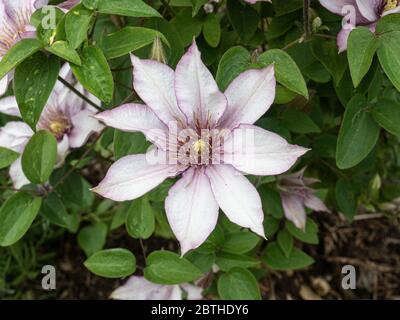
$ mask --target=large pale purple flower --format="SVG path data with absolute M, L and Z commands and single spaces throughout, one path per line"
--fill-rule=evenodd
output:
M 76 94 L 60 83 L 57 83 L 37 124 L 37 130 L 46 130 L 52 133 L 56 137 L 58 144 L 58 155 L 57 164 L 61 165 L 71 148 L 76 148 L 81 147 L 92 133 L 100 132 L 104 127 L 93 117 L 97 110 L 79 98 Z M 26 144 L 34 133 L 32 129 L 26 124 L 20 121 L 8 122 L 4 127 L 0 128 L 0 146 L 10 149 L 22 154 Z M 19 188 L 29 183 L 22 170 L 21 163 L 21 157 L 10 166 L 10 175 L 15 188 Z M 0 100 L 0 112 L 9 115 L 16 116 L 20 116 L 20 114 L 15 97 L 7 97 Z M 74 81 L 68 64 L 65 64 L 61 70 L 60 75 L 68 80 L 72 84 Z M 95 97 L 85 92 L 80 84 L 76 84 L 75 88 L 95 101 Z
M 155 146 L 146 154 L 126 156 L 113 164 L 104 179 L 94 191 L 107 198 L 117 201 L 124 201 L 138 198 L 154 188 L 166 179 L 183 173 L 182 177 L 170 190 L 165 205 L 168 219 L 184 253 L 201 245 L 213 230 L 217 222 L 220 207 L 231 221 L 264 237 L 263 216 L 260 197 L 255 188 L 241 173 L 257 175 L 276 175 L 287 171 L 307 149 L 290 144 L 278 135 L 253 125 L 269 108 L 274 100 L 276 85 L 273 66 L 262 69 L 249 70 L 239 75 L 230 85 L 225 93 L 221 93 L 211 73 L 202 62 L 195 41 L 178 64 L 175 72 L 168 66 L 155 61 L 145 60 L 132 56 L 134 83 L 135 91 L 146 104 L 129 104 L 98 114 L 97 118 L 112 127 L 126 131 L 141 131 Z M 156 157 L 169 160 L 159 163 L 148 160 Z M 251 141 L 245 141 L 248 132 Z
M 344 52 L 347 48 L 347 41 L 351 31 L 357 26 L 364 26 L 369 27 L 372 32 L 375 32 L 376 22 L 382 17 L 386 15 L 400 12 L 400 1 L 396 0 L 319 0 L 322 5 L 330 11 L 336 14 L 346 17 L 342 28 L 337 37 L 337 43 L 339 48 L 339 52 Z
M 30 25 L 30 19 L 35 10 L 47 4 L 48 0 L 0 0 L 0 62 L 3 57 L 13 45 L 22 39 L 26 38 L 35 37 L 35 28 Z M 7 89 L 8 84 L 12 78 L 12 74 L 9 74 L 0 80 L 0 96 L 4 94 Z
M 315 194 L 315 190 L 309 187 L 320 180 L 304 177 L 305 167 L 301 170 L 292 174 L 283 176 L 279 178 L 279 187 L 281 195 L 284 212 L 287 219 L 291 221 L 300 229 L 304 230 L 306 226 L 306 219 L 307 217 L 305 209 L 306 207 L 316 211 L 325 212 L 329 212 L 329 210 L 321 200 Z
M 118 288 L 111 294 L 111 298 L 117 300 L 183 300 L 185 295 L 187 300 L 199 300 L 203 299 L 202 293 L 203 289 L 197 286 L 189 284 L 175 285 L 161 285 L 150 282 L 143 277 L 135 276 L 131 276 L 124 285 Z

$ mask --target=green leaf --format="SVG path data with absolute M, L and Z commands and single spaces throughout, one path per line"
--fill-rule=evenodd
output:
M 17 152 L 13 151 L 13 150 L 2 147 L 0 147 L 0 169 L 6 168 L 6 167 L 10 166 L 13 162 L 19 158 L 20 154 Z
M 87 259 L 84 263 L 85 267 L 90 271 L 95 274 L 102 277 L 109 278 L 117 278 L 126 277 L 134 273 L 136 269 L 136 258 L 129 250 L 117 248 L 115 249 L 111 249 L 99 251 L 94 254 Z
M 216 77 L 216 81 L 221 91 L 225 91 L 228 86 L 238 75 L 246 70 L 250 66 L 251 62 L 251 56 L 247 49 L 238 45 L 237 47 L 233 47 L 226 51 L 220 60 Z
M 147 141 L 145 137 L 142 133 L 134 132 L 124 132 L 119 130 L 115 130 L 114 139 L 114 151 L 116 159 L 119 159 L 127 155 L 133 154 L 137 154 L 146 153 L 146 152 L 151 144 Z
M 0 210 L 0 246 L 9 246 L 15 243 L 23 237 L 30 227 L 38 213 L 42 202 L 41 198 L 36 197 L 24 192 L 17 192 L 5 201 Z
M 400 104 L 395 101 L 387 99 L 380 99 L 378 103 L 372 108 L 372 113 L 373 117 L 380 125 L 382 127 L 389 132 L 399 137 L 400 137 Z
M 82 3 L 85 7 L 91 10 L 95 10 L 97 8 L 99 1 L 100 0 L 83 0 Z
M 125 16 L 136 17 L 160 17 L 160 14 L 154 9 L 141 0 L 99 0 L 97 5 L 97 9 L 100 13 L 109 14 L 113 14 Z
M 155 227 L 155 216 L 151 205 L 147 197 L 143 197 L 133 201 L 129 209 L 126 221 L 126 228 L 130 236 L 136 239 L 147 239 L 153 234 Z
M 260 239 L 258 236 L 251 232 L 247 231 L 236 231 L 238 232 L 233 232 L 226 235 L 221 249 L 226 252 L 231 253 L 242 254 L 251 251 L 259 243 Z
M 17 43 L 9 50 L 8 50 L 7 54 L 3 56 L 2 60 L 0 62 L 0 80 L 9 72 L 23 61 L 28 57 L 42 48 L 42 43 L 36 39 L 23 39 Z
M 287 258 L 290 254 L 293 248 L 293 245 L 294 241 L 292 235 L 286 230 L 284 229 L 280 231 L 277 236 L 277 242 L 284 253 Z
M 353 185 L 350 181 L 343 179 L 339 179 L 336 184 L 335 191 L 336 200 L 339 208 L 345 216 L 350 223 L 356 214 L 357 206 L 357 196 Z
M 282 205 L 282 201 L 279 193 L 277 190 L 273 189 L 266 185 L 264 185 L 260 187 L 259 186 L 258 190 L 261 197 L 263 210 L 266 214 L 270 214 L 275 218 L 279 219 L 283 217 L 284 213 Z
M 50 47 L 46 47 L 46 50 L 51 53 L 58 56 L 67 61 L 77 65 L 81 65 L 81 60 L 77 52 L 72 48 L 69 45 L 66 41 L 55 41 Z
M 378 47 L 378 42 L 373 33 L 366 27 L 359 27 L 351 31 L 348 41 L 347 54 L 350 70 L 351 76 L 353 81 L 354 87 L 358 87 L 358 86 L 363 78 L 369 70 L 372 64 L 373 58 Z
M 400 31 L 392 31 L 387 33 L 380 35 L 379 40 L 378 57 L 382 67 L 388 77 L 399 92 L 400 90 L 400 75 L 397 71 L 400 67 L 400 58 L 398 55 L 400 48 Z
M 47 131 L 38 131 L 35 135 L 34 134 L 27 144 L 22 155 L 22 168 L 25 175 L 32 183 L 39 184 L 47 182 L 52 172 L 57 160 L 57 142 L 54 136 Z
M 338 86 L 346 70 L 347 66 L 347 60 L 345 54 L 338 54 L 338 49 L 336 43 L 332 41 L 317 39 L 312 42 L 311 45 L 313 55 L 318 59 L 329 72 L 332 76 L 334 80 L 335 85 Z
M 199 11 L 204 5 L 204 4 L 208 2 L 208 0 L 190 0 L 192 5 L 192 15 L 193 17 L 197 15 Z
M 109 59 L 113 59 L 127 54 L 133 51 L 135 51 L 153 43 L 153 42 L 158 36 L 168 47 L 169 44 L 164 35 L 156 30 L 140 27 L 126 27 L 116 32 L 111 34 L 104 37 L 101 45 L 105 55 Z
M 203 26 L 203 34 L 206 41 L 210 46 L 215 48 L 219 45 L 221 37 L 221 29 L 219 20 L 216 14 L 212 13 L 207 15 Z
M 221 275 L 218 280 L 218 293 L 221 299 L 226 300 L 260 300 L 261 296 L 257 281 L 253 274 L 246 269 L 238 268 L 234 268 L 227 273 Z
M 263 223 L 264 226 L 265 236 L 268 238 L 272 237 L 278 230 L 279 228 L 280 220 L 270 216 L 266 216 Z
M 301 269 L 306 267 L 314 263 L 314 259 L 302 251 L 296 248 L 293 248 L 287 257 L 276 242 L 272 242 L 268 244 L 268 245 L 262 256 L 262 260 L 271 268 L 275 270 L 292 270 Z
M 14 77 L 14 91 L 21 115 L 24 121 L 34 130 L 36 129 L 36 125 L 47 102 L 57 80 L 60 69 L 59 59 L 54 56 L 47 56 L 41 52 L 37 52 L 19 65 L 16 69 Z
M 87 37 L 87 33 L 93 16 L 93 12 L 81 4 L 78 5 L 69 10 L 70 11 L 66 14 L 65 21 L 65 29 L 66 35 L 68 42 L 73 49 L 75 49 L 79 47 Z
M 392 14 L 384 16 L 378 21 L 376 28 L 376 32 L 377 34 L 381 34 L 390 32 L 395 31 L 400 31 L 400 15 L 398 14 Z
M 170 22 L 171 26 L 175 28 L 179 35 L 182 42 L 185 47 L 189 45 L 193 40 L 193 39 L 199 36 L 202 30 L 203 23 L 200 19 L 196 17 L 192 17 L 192 10 L 189 8 L 185 8 L 178 13 Z
M 276 88 L 276 94 L 274 102 L 276 104 L 287 104 L 294 100 L 296 98 L 297 94 L 294 92 L 280 85 L 277 85 Z
M 343 122 L 339 134 L 336 155 L 336 160 L 337 166 L 341 169 L 347 169 L 353 167 L 359 163 L 371 152 L 378 140 L 380 130 L 379 126 L 374 120 L 371 114 L 366 110 L 367 104 L 366 99 L 360 95 L 356 95 L 349 102 L 345 112 Z
M 103 223 L 97 223 L 97 224 L 85 227 L 81 229 L 77 237 L 78 243 L 85 253 L 87 257 L 91 256 L 95 253 L 103 249 L 106 242 L 107 232 L 107 225 Z
M 143 272 L 146 279 L 154 283 L 170 285 L 179 284 L 189 282 L 196 280 L 202 276 L 202 272 L 189 261 L 172 252 L 166 251 L 153 251 L 147 258 L 147 265 Z
M 83 49 L 81 58 L 82 62 L 82 66 L 71 65 L 74 74 L 78 80 L 83 86 L 86 89 L 101 100 L 108 104 L 112 100 L 114 91 L 114 84 L 111 70 L 103 53 L 97 46 L 90 46 Z
M 287 53 L 282 50 L 278 49 L 272 49 L 265 52 L 259 56 L 258 60 L 266 66 L 274 64 L 274 68 L 277 81 L 288 89 L 301 95 L 308 99 L 309 97 L 307 86 L 299 68 L 296 63 Z
M 245 4 L 240 1 L 234 0 L 227 0 L 228 17 L 233 27 L 240 37 L 247 44 L 256 32 L 259 20 L 259 15 L 257 11 L 252 6 Z
M 259 261 L 256 259 L 248 256 L 224 252 L 218 252 L 216 259 L 216 265 L 223 271 L 228 271 L 233 268 L 235 267 L 248 268 L 256 267 L 259 265 Z
M 319 243 L 318 232 L 318 227 L 316 223 L 311 219 L 307 218 L 305 230 L 304 231 L 296 227 L 293 223 L 293 222 L 287 220 L 286 223 L 286 228 L 289 232 L 292 235 L 296 238 L 303 242 L 311 244 L 317 244 Z
M 291 109 L 288 108 L 283 114 L 283 122 L 288 129 L 293 132 L 302 134 L 319 133 L 320 129 L 314 122 L 306 113 Z
M 76 232 L 79 226 L 79 218 L 77 214 L 68 214 L 64 205 L 64 204 L 55 192 L 48 194 L 50 195 L 44 199 L 42 209 L 42 214 L 52 223 L 58 226 L 65 228 L 74 234 Z

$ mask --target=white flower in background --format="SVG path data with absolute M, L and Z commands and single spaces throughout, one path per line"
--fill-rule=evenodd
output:
M 166 179 L 183 173 L 182 177 L 170 190 L 165 205 L 168 219 L 174 233 L 180 242 L 182 254 L 201 245 L 215 228 L 220 207 L 231 221 L 264 237 L 263 214 L 260 197 L 255 187 L 241 173 L 257 175 L 276 175 L 287 171 L 307 149 L 290 144 L 278 135 L 253 125 L 269 108 L 274 101 L 276 85 L 273 66 L 261 69 L 253 69 L 242 73 L 231 83 L 225 93 L 221 93 L 212 75 L 201 60 L 201 55 L 194 41 L 187 53 L 182 57 L 175 71 L 165 64 L 132 56 L 134 83 L 135 91 L 146 104 L 127 104 L 99 114 L 95 117 L 110 126 L 128 132 L 141 131 L 154 144 L 154 148 L 146 154 L 126 156 L 112 165 L 103 181 L 93 191 L 116 202 L 137 199 L 159 185 Z M 161 159 L 169 157 L 169 161 L 156 164 L 148 159 L 155 154 Z M 253 135 L 250 143 L 240 148 L 247 131 Z M 172 127 L 178 128 L 180 132 L 175 132 Z M 222 146 L 221 140 L 227 140 Z
M 0 0 L 0 61 L 12 46 L 24 38 L 34 38 L 36 35 L 36 30 L 34 26 L 30 25 L 31 16 L 36 10 L 45 6 L 48 4 L 48 0 Z M 11 72 L 0 80 L 0 96 L 6 92 L 9 83 L 13 77 L 13 73 Z M 67 12 L 71 7 L 79 2 L 79 0 L 69 0 L 58 5 L 58 7 Z
M 124 285 L 118 288 L 111 294 L 111 298 L 117 300 L 182 300 L 186 297 L 186 300 L 199 300 L 203 299 L 202 292 L 202 288 L 191 284 L 173 285 L 161 285 L 150 282 L 143 277 L 135 276 L 131 276 Z
M 347 43 L 349 35 L 354 28 L 358 26 L 364 26 L 369 27 L 372 32 L 375 32 L 376 24 L 380 18 L 389 14 L 398 13 L 400 12 L 400 1 L 394 0 L 319 0 L 322 6 L 323 6 L 330 11 L 336 14 L 346 17 L 346 22 L 337 37 L 337 42 L 340 52 L 347 50 Z
M 58 157 L 57 164 L 61 165 L 71 148 L 78 148 L 85 144 L 89 136 L 93 133 L 102 131 L 103 126 L 93 117 L 97 110 L 79 97 L 69 89 L 60 83 L 58 81 L 42 113 L 37 125 L 37 130 L 46 130 L 52 133 L 58 141 Z M 0 146 L 13 150 L 21 154 L 30 138 L 35 133 L 28 125 L 21 121 L 14 121 L 8 123 L 0 129 Z M 21 157 L 10 166 L 10 175 L 15 188 L 20 188 L 29 182 L 23 173 L 21 165 Z M 20 113 L 18 107 L 15 97 L 7 97 L 0 100 L 0 112 L 5 114 L 19 117 Z M 59 74 L 71 83 L 74 83 L 69 65 L 65 64 Z M 93 101 L 99 101 L 93 96 L 87 93 L 80 84 L 76 84 L 75 88 L 82 93 L 88 96 Z
M 305 209 L 306 207 L 315 211 L 326 212 L 330 212 L 330 211 L 321 200 L 315 194 L 315 190 L 310 187 L 312 184 L 319 182 L 319 180 L 311 178 L 304 177 L 305 167 L 301 170 L 292 174 L 280 177 L 278 181 L 281 195 L 283 208 L 286 218 L 294 223 L 297 228 L 304 230 L 306 226 L 307 215 Z

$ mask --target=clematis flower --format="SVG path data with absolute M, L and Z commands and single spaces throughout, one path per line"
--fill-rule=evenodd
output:
M 92 133 L 100 132 L 104 127 L 93 117 L 97 110 L 82 100 L 74 93 L 69 89 L 60 83 L 57 83 L 42 113 L 37 125 L 37 130 L 46 130 L 52 133 L 58 141 L 58 155 L 57 164 L 61 165 L 71 148 L 76 148 L 81 147 Z M 14 121 L 8 123 L 0 129 L 0 146 L 13 150 L 21 154 L 30 138 L 35 133 L 28 125 L 21 121 Z M 15 188 L 19 189 L 23 186 L 30 183 L 22 171 L 21 158 L 18 158 L 11 166 L 9 172 Z M 20 117 L 20 113 L 18 107 L 15 97 L 7 97 L 0 100 L 0 112 L 8 115 Z M 68 64 L 65 64 L 59 74 L 73 83 L 72 73 Z M 85 92 L 80 84 L 76 84 L 75 88 L 95 101 L 95 98 Z
M 224 93 L 220 92 L 212 75 L 201 60 L 201 55 L 194 41 L 187 53 L 182 58 L 174 71 L 168 66 L 155 61 L 140 59 L 131 55 L 135 90 L 145 104 L 128 104 L 100 113 L 95 117 L 109 126 L 128 132 L 141 131 L 155 146 L 146 154 L 130 155 L 119 160 L 112 165 L 103 181 L 93 191 L 115 201 L 133 200 L 142 196 L 168 178 L 182 174 L 182 178 L 171 188 L 165 202 L 167 217 L 174 233 L 180 242 L 182 254 L 201 245 L 215 228 L 220 207 L 231 221 L 264 237 L 263 214 L 260 197 L 253 185 L 244 177 L 243 173 L 255 175 L 276 175 L 287 171 L 307 149 L 290 144 L 278 135 L 253 125 L 269 108 L 274 100 L 276 85 L 273 66 L 244 72 L 233 81 Z
M 24 38 L 34 38 L 36 35 L 36 30 L 34 26 L 30 25 L 31 16 L 36 10 L 45 6 L 48 4 L 48 0 L 0 0 L 0 61 L 12 46 Z M 9 83 L 13 77 L 13 73 L 11 72 L 0 80 L 0 96 L 6 92 Z M 78 0 L 67 0 L 57 6 L 67 12 L 72 7 L 80 1 Z
M 131 276 L 124 285 L 118 288 L 111 294 L 111 298 L 117 300 L 183 300 L 185 295 L 187 300 L 199 300 L 203 299 L 202 292 L 202 288 L 191 284 L 173 285 L 160 285 L 150 282 L 143 277 L 135 276 Z
M 306 226 L 306 219 L 307 217 L 305 209 L 306 207 L 315 211 L 326 212 L 331 212 L 320 199 L 315 194 L 315 190 L 310 187 L 310 186 L 315 183 L 320 181 L 316 179 L 304 177 L 305 167 L 301 170 L 292 174 L 280 177 L 278 185 L 281 191 L 282 204 L 286 218 L 294 223 L 297 228 L 304 230 Z
M 377 22 L 380 18 L 389 14 L 398 13 L 400 12 L 400 1 L 396 0 L 320 0 L 321 5 L 333 13 L 346 17 L 346 20 L 342 28 L 337 37 L 337 42 L 340 52 L 347 50 L 347 44 L 348 38 L 352 30 L 357 26 L 366 26 L 373 32 L 375 32 Z

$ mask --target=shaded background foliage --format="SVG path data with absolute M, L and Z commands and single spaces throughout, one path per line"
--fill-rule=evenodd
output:
M 26 171 L 33 174 L 28 178 L 34 183 L 15 195 L 6 170 L 0 175 L 3 206 L 0 212 L 0 298 L 107 298 L 120 281 L 100 278 L 123 278 L 133 273 L 144 274 L 148 280 L 164 284 L 176 284 L 195 280 L 205 274 L 204 295 L 209 298 L 355 298 L 391 298 L 399 295 L 399 197 L 400 79 L 398 53 L 400 18 L 396 13 L 379 21 L 376 35 L 361 27 L 351 33 L 347 52 L 338 54 L 335 37 L 341 26 L 341 18 L 329 12 L 312 0 L 305 24 L 303 0 L 260 2 L 253 6 L 238 0 L 218 1 L 193 0 L 147 1 L 150 6 L 135 11 L 133 4 L 141 1 L 120 1 L 127 4 L 117 11 L 114 1 L 84 1 L 69 13 L 57 12 L 57 30 L 42 30 L 38 23 L 38 42 L 28 44 L 51 54 L 37 57 L 44 64 L 56 64 L 58 60 L 70 62 L 79 82 L 102 101 L 101 109 L 106 109 L 139 99 L 132 88 L 132 74 L 129 51 L 143 58 L 160 58 L 174 68 L 188 46 L 195 37 L 204 61 L 215 76 L 222 92 L 239 73 L 251 68 L 258 68 L 274 63 L 278 85 L 274 107 L 257 124 L 284 137 L 290 142 L 312 149 L 295 168 L 307 167 L 306 175 L 320 179 L 315 188 L 332 212 L 318 214 L 308 211 L 306 227 L 303 231 L 285 218 L 276 177 L 251 178 L 262 198 L 267 242 L 231 223 L 222 214 L 216 229 L 204 245 L 180 259 L 177 244 L 167 222 L 163 202 L 173 181 L 169 180 L 143 198 L 125 203 L 117 203 L 97 197 L 88 190 L 101 180 L 112 161 L 129 154 L 144 152 L 149 145 L 142 134 L 121 132 L 110 128 L 91 138 L 85 146 L 70 153 L 61 168 L 39 163 L 43 170 L 36 171 L 33 156 L 27 151 Z M 21 69 L 32 64 L 23 59 L 12 66 L 17 65 L 14 88 L 24 121 L 33 127 L 46 101 L 31 106 L 22 97 L 28 85 Z M 347 263 L 360 269 L 357 292 L 345 292 L 340 287 L 340 267 Z M 46 293 L 40 289 L 40 269 L 45 264 L 57 265 L 58 290 Z M 5 222 L 12 212 L 21 213 L 10 202 L 21 203 L 21 196 L 31 205 L 18 220 Z M 6 150 L 1 150 L 1 168 L 7 167 L 15 158 Z M 51 154 L 51 138 L 46 142 L 37 142 L 32 148 L 42 148 L 42 153 Z M 13 118 L 1 115 L 2 126 Z M 1 75 L 7 71 L 4 61 L 0 66 Z M 51 90 L 55 80 L 50 77 L 47 85 Z M 40 21 L 40 13 L 36 13 L 32 22 Z M 24 106 L 36 114 L 23 112 Z M 12 227 L 18 234 L 8 234 Z M 6 95 L 12 94 L 12 85 Z

